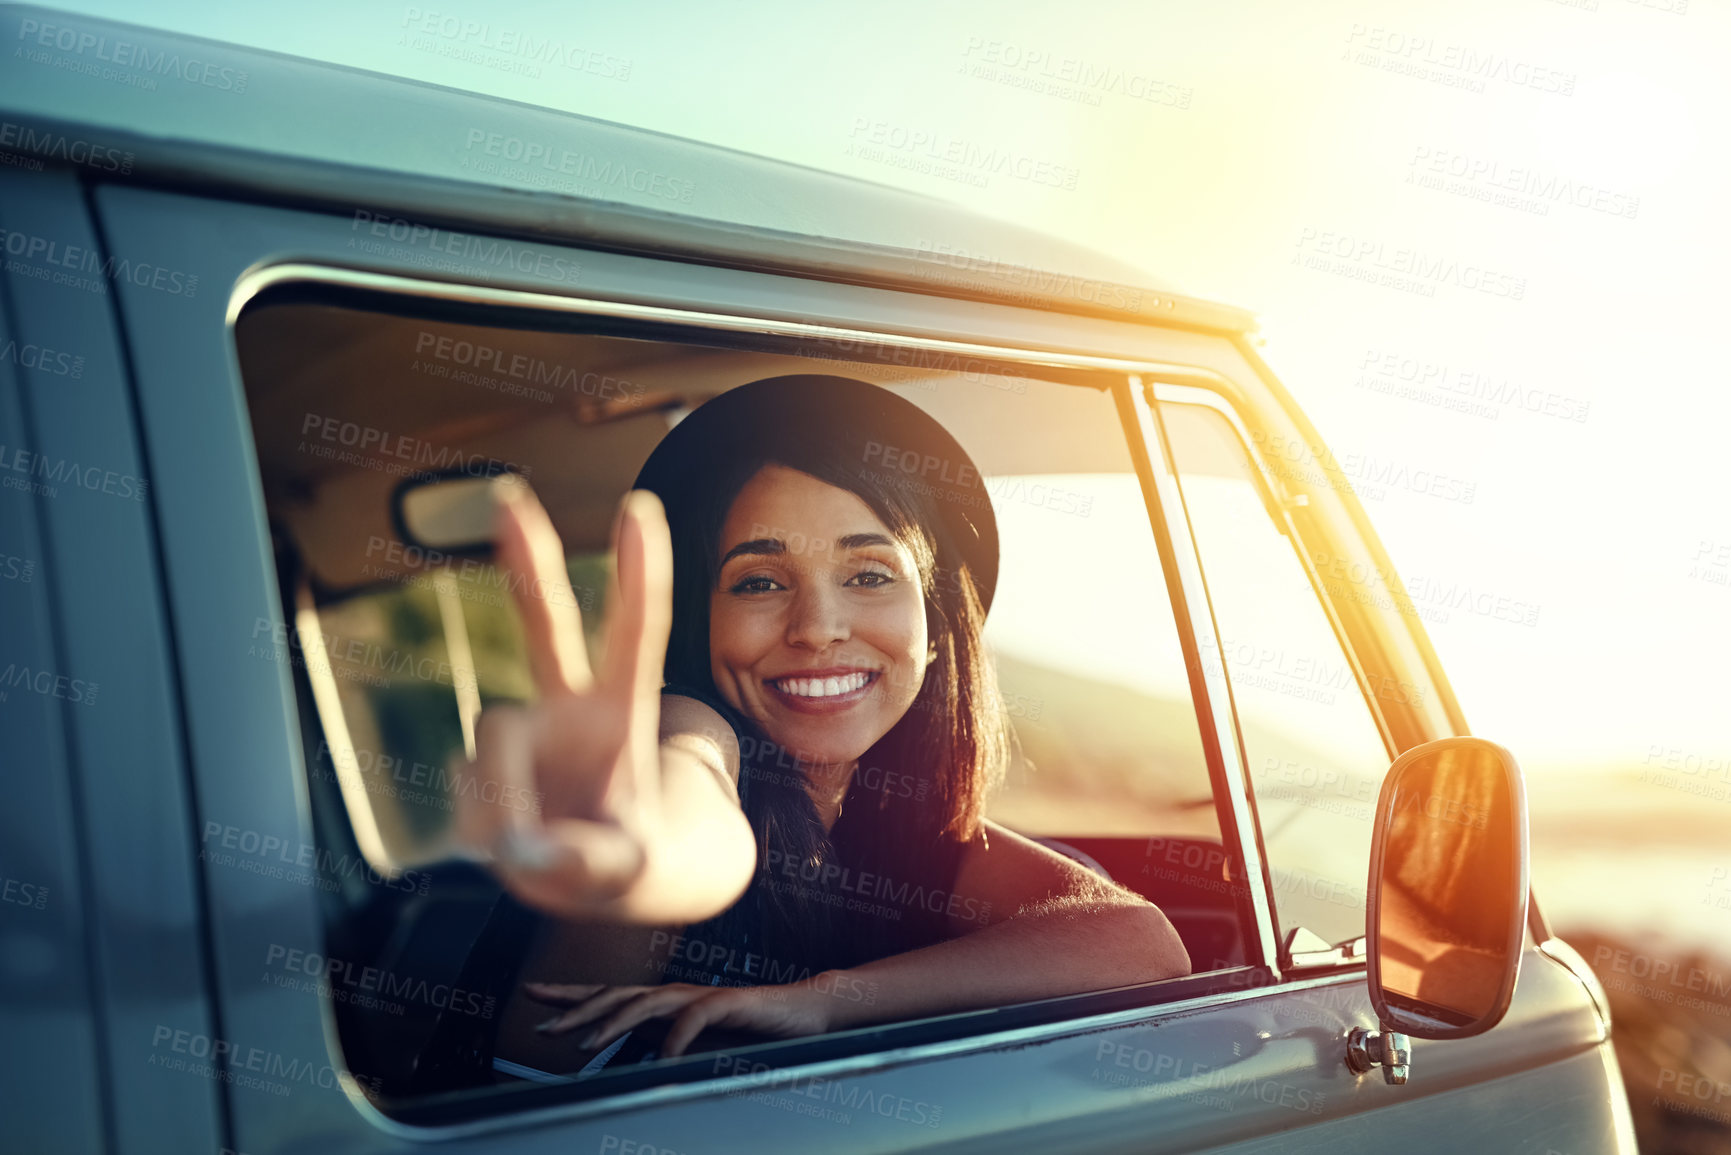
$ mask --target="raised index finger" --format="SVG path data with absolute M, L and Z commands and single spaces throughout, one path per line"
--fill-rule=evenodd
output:
M 576 597 L 570 584 L 562 544 L 543 506 L 526 483 L 515 478 L 498 482 L 499 508 L 495 529 L 497 563 L 507 576 L 523 625 L 532 677 L 543 699 L 559 692 L 585 690 L 592 682 Z

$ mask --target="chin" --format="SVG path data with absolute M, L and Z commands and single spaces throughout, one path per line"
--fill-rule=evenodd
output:
M 783 730 L 780 734 L 770 733 L 769 737 L 785 750 L 804 761 L 824 765 L 834 765 L 861 759 L 877 739 L 830 733 L 816 733 Z

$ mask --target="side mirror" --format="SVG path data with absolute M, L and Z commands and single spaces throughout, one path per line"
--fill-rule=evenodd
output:
M 1359 1040 L 1361 1054 L 1353 1069 L 1381 1064 L 1390 1082 L 1404 1082 L 1408 1050 L 1405 1036 L 1436 1040 L 1467 1037 L 1487 1031 L 1499 1023 L 1510 1005 L 1519 970 L 1528 905 L 1528 829 L 1524 782 L 1513 756 L 1499 745 L 1474 737 L 1453 737 L 1427 742 L 1402 754 L 1391 766 L 1379 796 L 1370 860 L 1366 944 L 1370 993 L 1383 1033 Z

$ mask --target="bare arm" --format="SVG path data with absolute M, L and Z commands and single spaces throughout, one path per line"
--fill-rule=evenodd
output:
M 957 938 L 838 972 L 838 989 L 865 982 L 878 996 L 870 1006 L 838 999 L 830 1029 L 1035 1000 L 1187 975 L 1191 969 L 1187 952 L 1167 917 L 1154 905 L 1035 842 L 990 822 L 965 852 L 956 883 L 958 902 L 951 903 L 951 931 Z M 985 927 L 964 917 L 968 911 L 987 912 Z
M 1085 992 L 1190 974 L 1188 954 L 1170 923 L 1156 907 L 1057 854 L 990 822 L 981 837 L 967 848 L 956 880 L 956 902 L 948 902 L 954 939 L 789 985 L 718 989 L 677 983 L 654 987 L 609 987 L 604 984 L 529 984 L 528 993 L 542 1003 L 566 1009 L 542 1027 L 555 1035 L 586 1028 L 581 1045 L 598 1048 L 649 1018 L 673 1019 L 662 1053 L 678 1055 L 708 1026 L 731 1027 L 788 1037 Z
M 596 918 L 642 924 L 686 924 L 704 921 L 730 907 L 747 889 L 756 861 L 755 838 L 738 798 L 739 750 L 734 730 L 711 707 L 690 698 L 667 694 L 661 698 L 660 741 L 662 779 L 660 829 L 645 842 L 646 867 L 629 889 L 596 913 Z

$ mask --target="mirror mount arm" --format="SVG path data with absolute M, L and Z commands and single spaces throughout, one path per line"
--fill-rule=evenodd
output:
M 1356 1075 L 1363 1075 L 1379 1065 L 1382 1069 L 1385 1082 L 1391 1085 L 1404 1085 L 1408 1081 L 1411 1063 L 1411 1044 L 1407 1035 L 1389 1030 L 1371 1031 L 1361 1027 L 1354 1027 L 1348 1032 L 1346 1060 L 1347 1065 Z

